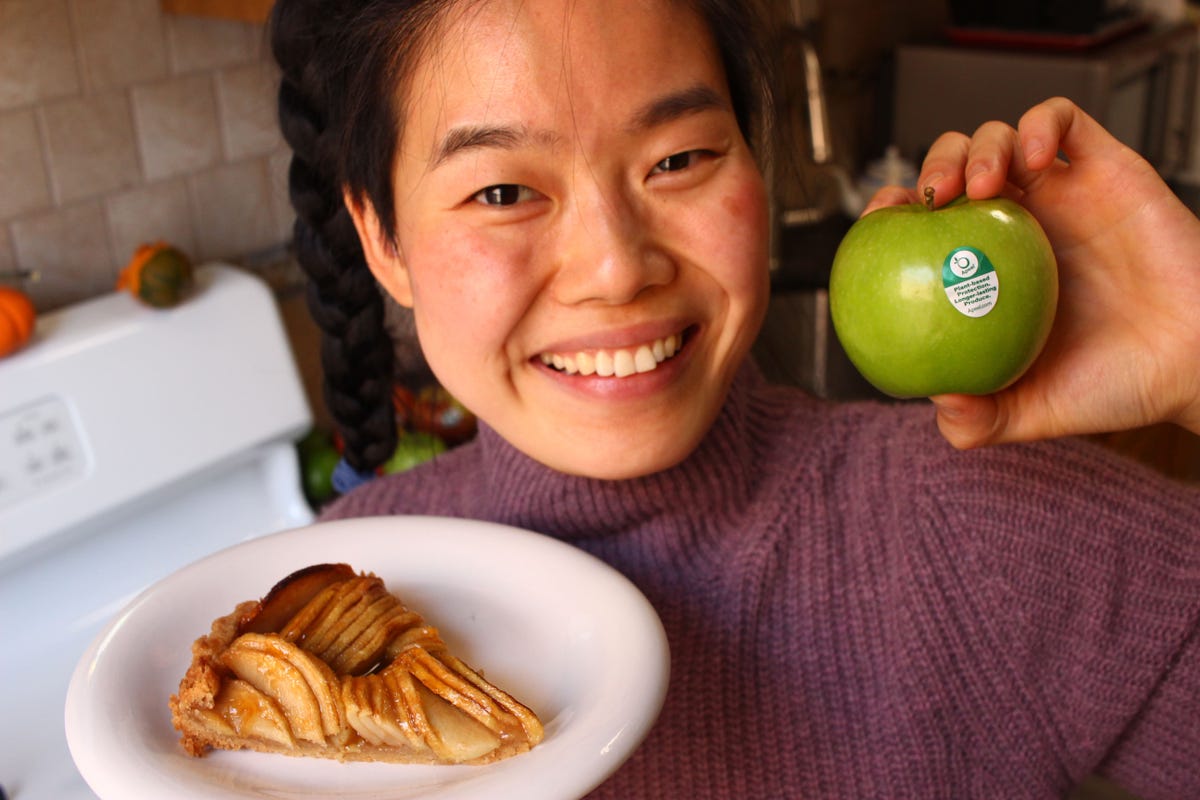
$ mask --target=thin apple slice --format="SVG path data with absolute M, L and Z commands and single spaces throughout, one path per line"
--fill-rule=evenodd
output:
M 353 703 L 355 726 L 363 737 L 373 744 L 392 747 L 409 747 L 426 752 L 428 747 L 423 738 L 412 731 L 408 723 L 408 714 L 397 697 L 393 696 L 388 686 L 377 674 L 346 679 L 351 688 L 347 702 Z
M 366 596 L 371 580 L 363 578 L 354 578 L 333 586 L 333 596 L 325 603 L 320 615 L 306 626 L 302 635 L 305 648 L 316 654 L 323 655 L 327 647 L 337 640 L 341 633 L 357 619 L 370 604 Z
M 324 589 L 335 583 L 355 577 L 355 571 L 347 564 L 318 564 L 296 571 L 279 581 L 255 607 L 239 621 L 238 632 L 268 633 L 281 631 L 293 617 Z
M 385 670 L 375 676 L 389 697 L 392 705 L 394 716 L 394 725 L 412 746 L 422 749 L 427 748 L 425 737 L 430 733 L 427 722 L 424 718 L 414 714 L 410 704 L 417 699 L 414 682 L 411 675 L 401 670 Z
M 426 718 L 433 733 L 428 739 L 431 747 L 444 760 L 457 763 L 480 758 L 496 749 L 502 740 L 478 721 L 427 689 L 418 681 L 414 686 L 424 708 Z
M 397 658 L 401 653 L 414 647 L 419 647 L 431 653 L 440 652 L 446 648 L 437 629 L 421 620 L 422 624 L 409 626 L 400 633 L 391 639 L 382 659 L 390 663 Z
M 370 696 L 371 683 L 366 677 L 352 678 L 342 681 L 342 698 L 346 712 L 347 723 L 367 742 L 378 747 L 386 741 L 386 735 L 376 722 Z
M 344 727 L 345 713 L 341 700 L 338 678 L 327 664 L 311 655 L 298 645 L 274 635 L 245 634 L 233 644 L 245 650 L 255 651 L 283 659 L 301 673 L 318 704 L 323 732 L 331 737 Z
M 316 744 L 324 744 L 325 736 L 320 705 L 303 672 L 283 657 L 246 644 L 245 636 L 235 641 L 221 656 L 221 662 L 238 677 L 277 702 L 283 711 L 295 737 Z M 252 638 L 260 634 L 247 634 Z
M 235 679 L 226 682 L 215 699 L 214 708 L 208 713 L 230 729 L 228 733 L 257 739 L 289 749 L 295 749 L 296 743 L 285 715 L 276 702 L 243 680 Z
M 399 604 L 397 600 L 385 592 L 380 596 L 375 593 L 370 593 L 363 598 L 362 608 L 357 609 L 354 620 L 340 631 L 335 640 L 328 642 L 320 652 L 320 656 L 327 661 L 335 661 L 351 648 L 359 636 Z
M 375 668 L 382 660 L 390 642 L 417 623 L 422 621 L 420 616 L 397 602 L 392 608 L 380 616 L 342 651 L 330 657 L 329 662 L 334 671 L 340 674 L 362 674 Z

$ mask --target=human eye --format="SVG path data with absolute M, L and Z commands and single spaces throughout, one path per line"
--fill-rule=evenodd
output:
M 714 155 L 710 151 L 702 150 L 691 150 L 673 154 L 657 162 L 651 171 L 651 175 L 682 171 L 696 165 L 703 159 Z
M 485 188 L 475 193 L 471 199 L 475 202 L 487 206 L 510 206 L 533 199 L 537 196 L 536 192 L 528 187 L 518 184 L 496 184 Z

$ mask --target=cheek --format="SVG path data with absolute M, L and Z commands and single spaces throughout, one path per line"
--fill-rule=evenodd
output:
M 483 351 L 501 345 L 514 326 L 524 305 L 521 295 L 520 267 L 524 262 L 520 254 L 485 237 L 458 229 L 440 235 L 421 237 L 419 248 L 410 252 L 420 254 L 410 262 L 410 277 L 413 287 L 414 311 L 422 343 L 432 350 L 461 352 L 467 350 Z
M 719 219 L 707 219 L 696 230 L 705 232 L 704 249 L 713 256 L 710 261 L 719 272 L 722 282 L 730 289 L 753 296 L 764 292 L 768 276 L 768 217 L 766 193 L 760 180 L 748 179 L 732 187 L 720 195 L 711 213 Z
M 722 206 L 726 213 L 732 229 L 740 233 L 741 245 L 756 252 L 766 253 L 768 230 L 768 204 L 765 190 L 760 181 L 752 181 L 734 191 L 728 193 L 722 199 Z

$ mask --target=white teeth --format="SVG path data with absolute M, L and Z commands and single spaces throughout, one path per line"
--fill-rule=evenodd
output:
M 613 359 L 614 365 L 614 372 L 617 377 L 625 377 L 637 373 L 634 357 L 626 350 L 619 350 L 614 353 Z
M 595 358 L 592 354 L 581 352 L 576 355 L 576 363 L 578 368 L 579 374 L 586 376 L 593 375 L 596 371 L 596 363 Z
M 542 353 L 539 357 L 542 363 L 567 374 L 594 375 L 602 377 L 625 377 L 635 374 L 653 371 L 659 364 L 673 356 L 682 345 L 682 334 L 675 334 L 631 349 L 603 350 L 570 354 L 552 353 Z
M 611 377 L 614 373 L 614 363 L 613 356 L 609 353 L 605 351 L 598 351 L 595 357 L 596 374 L 602 377 Z
M 658 362 L 654 354 L 649 347 L 643 345 L 639 347 L 634 357 L 634 365 L 637 372 L 641 373 L 648 372 L 656 368 Z

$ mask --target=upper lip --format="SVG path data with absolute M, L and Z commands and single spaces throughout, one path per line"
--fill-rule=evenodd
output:
M 541 348 L 533 356 L 538 357 L 544 353 L 557 354 L 569 354 L 602 350 L 632 349 L 675 334 L 680 334 L 690 327 L 685 321 L 678 319 L 639 323 L 635 325 L 603 330 L 562 339 Z

